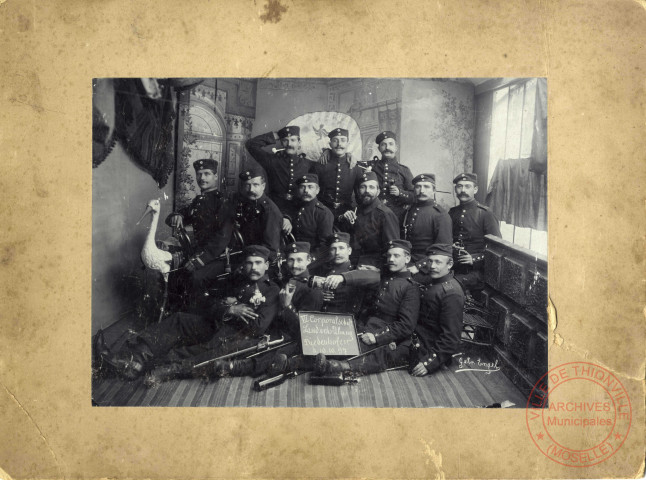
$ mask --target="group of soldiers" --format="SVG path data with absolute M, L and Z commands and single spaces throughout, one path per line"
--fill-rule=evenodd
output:
M 312 371 L 317 375 L 340 373 L 370 374 L 410 363 L 412 347 L 418 358 L 408 371 L 415 376 L 427 375 L 450 363 L 460 341 L 465 292 L 482 289 L 485 240 L 487 234 L 500 236 L 499 223 L 489 209 L 476 201 L 477 177 L 472 173 L 459 174 L 453 181 L 459 204 L 447 212 L 435 202 L 436 178 L 431 172 L 414 175 L 397 157 L 397 135 L 387 130 L 375 137 L 382 158 L 366 162 L 356 161 L 347 150 L 349 138 L 347 129 L 335 128 L 329 134 L 330 147 L 316 163 L 302 155 L 299 126 L 287 126 L 278 131 L 251 138 L 245 146 L 260 168 L 248 168 L 240 174 L 240 190 L 229 197 L 217 190 L 217 161 L 208 158 L 193 163 L 201 192 L 188 207 L 169 215 L 165 222 L 176 230 L 192 225 L 196 249 L 189 256 L 177 252 L 175 262 L 182 266 L 188 295 L 196 300 L 186 312 L 176 312 L 140 333 L 112 353 L 99 334 L 93 343 L 99 370 L 132 379 L 145 375 L 150 384 L 176 377 L 207 376 L 275 375 L 298 371 Z M 324 355 L 302 356 L 300 343 L 299 310 L 351 314 L 355 317 L 362 355 L 351 361 L 331 360 Z M 236 248 L 232 239 L 241 238 L 245 248 Z M 259 350 L 245 359 L 236 353 Z M 282 148 L 270 150 L 278 140 Z

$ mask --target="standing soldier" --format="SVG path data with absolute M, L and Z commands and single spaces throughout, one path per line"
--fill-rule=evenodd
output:
M 413 202 L 414 198 L 412 180 L 413 176 L 409 168 L 399 162 L 396 156 L 398 149 L 397 141 L 395 133 L 388 131 L 383 131 L 376 138 L 376 142 L 382 158 L 367 163 L 377 175 L 382 188 L 380 194 L 380 198 L 384 204 L 390 208 L 397 216 L 400 223 L 402 222 L 406 211 Z
M 235 224 L 245 244 L 263 245 L 270 250 L 270 258 L 274 259 L 279 250 L 280 244 L 280 228 L 282 216 L 278 208 L 265 194 L 266 181 L 262 171 L 254 169 L 248 169 L 239 174 L 240 182 L 239 191 L 232 196 L 231 205 L 234 214 Z
M 449 214 L 452 221 L 452 226 L 455 266 L 454 270 L 456 279 L 468 290 L 481 290 L 484 285 L 483 280 L 485 240 L 484 236 L 488 234 L 501 237 L 499 222 L 489 208 L 477 202 L 474 197 L 478 190 L 477 183 L 477 177 L 475 173 L 464 173 L 459 175 L 453 180 L 455 191 L 460 204 L 450 209 Z
M 301 153 L 300 127 L 296 126 L 287 126 L 276 132 L 271 132 L 260 135 L 248 140 L 245 146 L 252 156 L 265 171 L 269 182 L 268 196 L 278 207 L 283 214 L 287 214 L 292 207 L 292 201 L 296 193 L 295 180 L 312 171 L 314 163 L 306 158 L 305 154 Z M 265 151 L 264 148 L 275 144 L 278 138 L 284 149 L 273 153 Z M 287 221 L 283 225 L 283 231 L 288 234 L 290 229 Z
M 197 253 L 188 258 L 183 268 L 191 274 L 192 292 L 195 295 L 208 289 L 211 281 L 224 272 L 225 262 L 218 259 L 230 242 L 233 225 L 232 216 L 224 196 L 217 188 L 217 161 L 212 159 L 201 159 L 193 163 L 196 173 L 196 180 L 202 192 L 193 199 L 190 205 L 177 212 L 171 213 L 166 219 L 166 223 L 173 228 L 181 228 L 186 225 L 192 225 L 197 246 Z
M 452 226 L 451 219 L 448 214 L 435 200 L 435 190 L 436 180 L 434 174 L 423 173 L 413 179 L 414 190 L 416 201 L 406 213 L 403 226 L 403 238 L 410 241 L 412 245 L 412 264 L 409 269 L 414 276 L 420 272 L 428 274 L 428 265 L 426 253 L 427 248 L 436 243 L 452 244 Z
M 311 246 L 312 254 L 317 254 L 324 245 L 326 238 L 332 234 L 334 220 L 333 215 L 328 208 L 317 199 L 320 190 L 319 185 L 319 180 L 316 174 L 310 173 L 297 178 L 295 182 L 297 189 L 297 194 L 298 200 L 296 201 L 290 217 L 292 228 L 291 232 L 297 242 L 308 242 Z
M 314 171 L 318 176 L 321 189 L 320 201 L 332 211 L 336 223 L 340 223 L 342 215 L 347 211 L 355 209 L 355 203 L 353 199 L 353 191 L 355 183 L 361 175 L 361 169 L 353 164 L 351 154 L 347 152 L 349 137 L 348 130 L 341 128 L 335 128 L 327 135 L 330 139 L 330 149 L 323 152 L 321 162 L 314 165 Z
M 344 218 L 353 228 L 352 256 L 356 259 L 356 267 L 371 267 L 377 270 L 382 266 L 382 249 L 390 240 L 399 239 L 399 226 L 396 215 L 386 206 L 379 199 L 380 190 L 377 175 L 373 172 L 364 172 L 356 187 L 356 193 L 358 205 L 356 214 L 352 211 L 345 212 Z

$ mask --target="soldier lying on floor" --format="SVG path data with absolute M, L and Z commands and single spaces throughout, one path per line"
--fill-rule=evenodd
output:
M 178 370 L 210 358 L 226 354 L 257 345 L 278 313 L 278 286 L 267 277 L 269 250 L 265 246 L 252 245 L 244 249 L 244 261 L 241 277 L 233 280 L 225 300 L 216 302 L 209 316 L 204 316 L 179 312 L 168 317 L 159 323 L 147 328 L 114 354 L 104 344 L 97 347 L 101 370 L 106 373 L 111 372 L 129 380 L 140 377 L 163 358 L 173 360 L 188 359 L 176 364 Z M 217 367 L 211 362 L 206 371 L 193 373 L 210 374 L 208 370 Z
M 399 341 L 396 350 L 381 348 L 372 353 L 350 361 L 327 360 L 323 354 L 317 355 L 314 374 L 319 376 L 346 372 L 362 375 L 384 371 L 388 369 L 408 364 L 412 375 L 421 376 L 435 372 L 443 365 L 450 364 L 452 356 L 456 352 L 460 342 L 464 301 L 464 292 L 450 271 L 453 264 L 452 255 L 452 246 L 447 244 L 435 244 L 427 249 L 432 279 L 431 285 L 422 288 L 422 300 L 419 318 L 415 331 L 420 343 L 416 359 L 410 365 L 411 341 Z M 389 336 L 378 336 L 384 340 L 375 342 L 381 346 L 395 336 Z M 389 283 L 382 280 L 382 286 Z

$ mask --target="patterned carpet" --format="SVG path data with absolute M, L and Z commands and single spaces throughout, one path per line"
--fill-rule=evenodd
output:
M 501 371 L 488 372 L 476 371 L 459 371 L 459 358 L 455 358 L 452 366 L 428 377 L 412 377 L 404 370 L 391 371 L 359 378 L 358 383 L 339 386 L 310 385 L 308 381 L 309 373 L 288 380 L 279 386 L 260 392 L 253 391 L 254 379 L 250 377 L 226 378 L 208 383 L 198 379 L 168 381 L 155 388 L 146 388 L 141 380 L 129 382 L 116 379 L 94 380 L 92 387 L 94 401 L 101 406 L 250 407 L 465 407 L 482 407 L 507 400 L 514 403 L 516 408 L 524 407 L 526 400 L 521 393 Z

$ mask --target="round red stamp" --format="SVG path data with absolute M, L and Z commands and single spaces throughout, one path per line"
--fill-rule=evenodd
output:
M 632 412 L 630 400 L 627 391 L 617 377 L 607 369 L 596 364 L 584 362 L 571 362 L 551 369 L 536 383 L 529 396 L 526 409 L 527 428 L 534 443 L 548 458 L 562 465 L 574 467 L 589 467 L 603 462 L 612 456 L 624 443 L 630 431 Z

